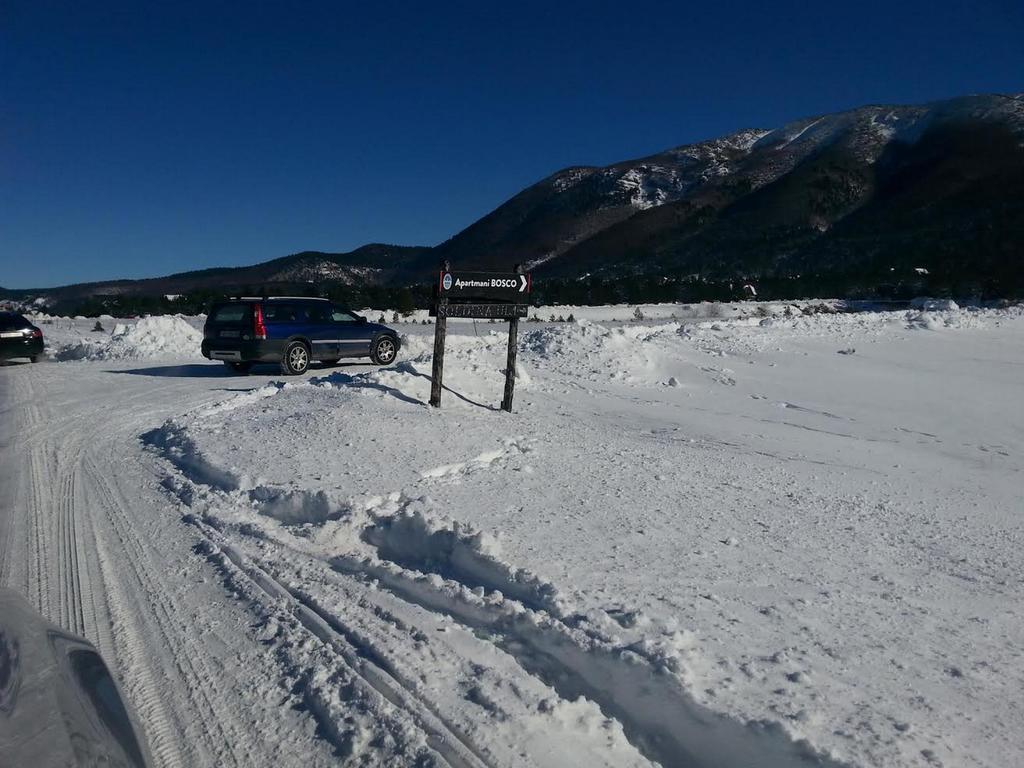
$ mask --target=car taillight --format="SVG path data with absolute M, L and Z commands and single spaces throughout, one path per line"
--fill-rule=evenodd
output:
M 41 330 L 37 328 L 34 328 L 31 333 L 31 337 L 34 338 L 42 338 L 43 335 Z
M 267 339 L 266 327 L 263 318 L 262 307 L 259 303 L 254 306 L 254 327 L 253 331 L 255 339 Z

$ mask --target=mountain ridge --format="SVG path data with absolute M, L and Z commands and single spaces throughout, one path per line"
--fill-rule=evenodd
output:
M 560 258 L 569 251 L 586 254 L 590 238 L 650 210 L 686 200 L 693 209 L 709 208 L 718 212 L 768 184 L 777 181 L 824 147 L 843 145 L 848 160 L 872 166 L 890 143 L 913 143 L 929 130 L 958 119 L 978 123 L 1003 121 L 1018 131 L 1024 130 L 1024 103 L 1020 94 L 964 97 L 922 105 L 870 105 L 832 114 L 801 118 L 774 130 L 753 129 L 702 142 L 676 147 L 654 155 L 583 172 L 576 168 L 562 169 L 521 193 L 439 247 L 454 263 L 457 257 L 482 244 L 473 241 L 480 232 L 496 228 L 496 223 L 487 219 L 522 218 L 545 235 L 525 243 L 521 223 L 490 244 L 494 261 L 507 260 L 514 252 L 544 270 L 572 273 L 571 261 Z M 599 204 L 583 211 L 565 209 L 575 202 L 564 198 L 567 190 L 582 198 L 580 185 L 589 185 L 591 196 L 601 199 Z M 529 194 L 534 204 L 529 210 L 510 217 L 508 207 L 523 203 L 522 195 Z M 543 187 L 548 186 L 548 198 L 539 200 Z M 536 219 L 547 216 L 546 226 L 539 226 Z M 742 136 L 746 141 L 729 140 Z
M 116 280 L 2 293 L 45 294 L 62 297 L 239 288 L 269 281 L 400 286 L 423 282 L 442 259 L 462 268 L 505 270 L 520 262 L 543 278 L 615 277 L 626 273 L 672 277 L 769 279 L 815 271 L 852 276 L 906 268 L 910 259 L 922 262 L 918 267 L 958 273 L 971 285 L 998 279 L 1024 289 L 1018 254 L 1024 249 L 1024 186 L 1024 94 L 973 94 L 916 105 L 872 104 L 794 120 L 776 128 L 750 128 L 604 166 L 568 166 L 532 184 L 450 238 L 433 247 L 369 244 L 345 253 L 304 251 L 246 267 L 217 267 L 140 280 Z

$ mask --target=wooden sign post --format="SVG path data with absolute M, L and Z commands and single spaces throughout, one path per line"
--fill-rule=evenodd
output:
M 518 324 L 520 318 L 514 317 L 509 320 L 508 347 L 506 369 L 506 378 L 502 405 L 501 408 L 511 414 L 514 391 L 514 387 L 516 375 L 515 370 L 517 350 Z
M 436 317 L 430 405 L 439 408 L 443 383 L 443 372 L 447 317 L 509 319 L 509 333 L 504 394 L 501 409 L 511 412 L 513 403 L 519 317 L 527 317 L 532 281 L 531 276 L 522 272 L 518 266 L 513 273 L 453 272 L 446 262 L 439 275 L 435 301 L 430 313 Z
M 446 313 L 447 299 L 439 299 L 436 304 L 436 315 L 434 348 L 432 366 L 432 380 L 430 400 L 430 405 L 440 408 L 440 402 L 442 386 L 444 356 L 446 336 Z

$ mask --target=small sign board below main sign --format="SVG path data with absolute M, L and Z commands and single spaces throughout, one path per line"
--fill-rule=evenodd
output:
M 453 271 L 442 271 L 439 276 L 438 296 L 453 301 L 496 301 L 527 304 L 532 286 L 531 276 L 527 274 Z
M 432 307 L 429 314 L 432 318 L 441 315 L 452 318 L 507 319 L 522 317 L 527 317 L 529 308 L 528 304 L 494 303 L 453 303 L 444 304 L 440 307 Z

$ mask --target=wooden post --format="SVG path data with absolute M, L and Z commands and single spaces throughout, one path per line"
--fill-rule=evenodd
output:
M 509 322 L 508 348 L 504 397 L 502 405 L 502 409 L 508 412 L 512 413 L 512 406 L 516 374 L 515 370 L 517 349 L 518 326 L 519 318 L 514 316 Z
M 432 381 L 430 401 L 430 406 L 440 407 L 443 373 L 444 354 L 446 335 L 446 312 L 448 300 L 439 297 L 436 307 L 436 317 L 434 347 L 432 367 Z

